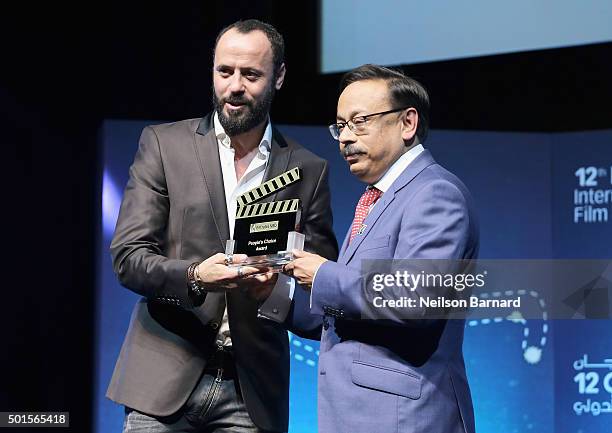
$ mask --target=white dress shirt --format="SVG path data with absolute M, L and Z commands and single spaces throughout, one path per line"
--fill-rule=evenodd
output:
M 393 183 L 417 156 L 425 150 L 422 144 L 418 144 L 406 152 L 391 165 L 385 173 L 373 186 L 385 193 Z M 377 203 L 373 203 L 368 212 L 368 214 Z
M 231 137 L 226 134 L 218 118 L 219 114 L 215 113 L 213 123 L 214 129 L 217 139 L 224 186 L 229 227 L 231 240 L 233 238 L 237 205 L 237 198 L 242 194 L 262 184 L 266 167 L 270 156 L 272 137 L 272 128 L 269 120 L 258 148 L 258 152 L 239 181 L 236 177 L 234 161 L 235 151 L 231 144 Z M 266 301 L 259 307 L 258 316 L 264 318 L 280 322 L 286 318 L 291 304 L 295 284 L 294 279 L 283 274 L 279 273 L 277 282 L 272 292 Z M 231 336 L 228 319 L 227 306 L 226 306 L 217 339 L 217 343 L 224 346 L 231 346 Z

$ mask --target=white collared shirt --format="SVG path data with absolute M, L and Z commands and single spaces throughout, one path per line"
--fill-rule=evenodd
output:
M 222 171 L 226 202 L 230 234 L 230 238 L 233 239 L 233 235 L 235 223 L 235 217 L 237 206 L 237 198 L 242 194 L 258 186 L 262 183 L 270 152 L 271 147 L 272 133 L 271 123 L 268 121 L 257 153 L 251 161 L 239 182 L 236 177 L 234 158 L 235 156 L 235 150 L 231 145 L 231 138 L 225 132 L 218 118 L 218 114 L 215 112 L 213 121 L 219 149 L 220 160 Z
M 237 181 L 234 162 L 235 151 L 231 144 L 231 137 L 226 134 L 218 118 L 216 111 L 213 118 L 213 125 L 218 144 L 225 194 L 230 236 L 233 240 L 237 202 L 237 198 L 242 194 L 258 186 L 262 183 L 270 155 L 272 139 L 272 128 L 269 119 L 257 152 L 240 180 Z M 258 316 L 280 322 L 284 320 L 290 308 L 295 283 L 294 279 L 283 274 L 279 273 L 277 282 L 272 292 L 266 301 L 259 307 Z M 232 345 L 228 319 L 227 306 L 226 306 L 217 338 L 217 343 L 226 346 Z
M 373 186 L 374 187 L 382 191 L 383 193 L 387 191 L 393 183 L 409 165 L 411 163 L 415 160 L 417 156 L 425 150 L 422 144 L 418 144 L 406 152 L 391 165 L 384 174 Z M 376 203 L 369 209 L 371 210 Z

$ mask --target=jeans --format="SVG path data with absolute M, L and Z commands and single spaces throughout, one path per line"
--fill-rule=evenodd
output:
M 124 420 L 123 433 L 266 433 L 255 426 L 248 413 L 240 392 L 237 380 L 232 377 L 228 378 L 223 376 L 224 369 L 206 370 L 186 403 L 177 414 L 162 418 L 149 416 L 132 409 L 126 408 L 126 415 Z

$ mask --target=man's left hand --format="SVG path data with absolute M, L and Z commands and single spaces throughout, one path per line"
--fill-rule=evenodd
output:
M 268 272 L 260 274 L 251 275 L 240 280 L 240 287 L 251 297 L 260 302 L 264 302 L 271 294 L 276 284 L 278 277 L 277 273 Z
M 323 263 L 327 261 L 325 258 L 315 254 L 299 250 L 293 250 L 294 260 L 283 267 L 283 272 L 294 277 L 301 286 L 307 290 L 311 289 L 315 273 Z

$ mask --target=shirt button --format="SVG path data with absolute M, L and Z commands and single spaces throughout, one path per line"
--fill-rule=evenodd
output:
M 273 308 L 272 312 L 275 314 L 278 314 L 279 311 L 278 308 Z

